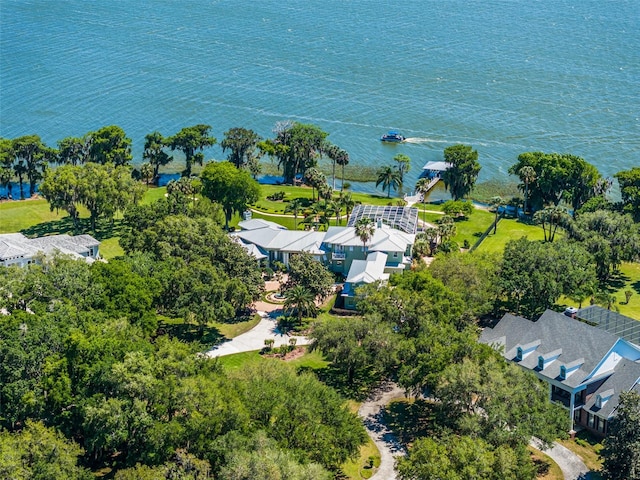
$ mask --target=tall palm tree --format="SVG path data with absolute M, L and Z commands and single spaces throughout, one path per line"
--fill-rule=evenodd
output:
M 426 199 L 428 191 L 428 187 L 430 182 L 430 179 L 422 177 L 424 178 L 419 179 L 416 185 L 416 192 L 420 194 L 423 206 L 423 223 L 426 224 Z
M 286 297 L 283 306 L 285 314 L 292 315 L 295 311 L 299 326 L 302 322 L 303 316 L 314 316 L 316 312 L 315 298 L 314 298 L 312 293 L 306 288 L 304 286 L 298 285 L 286 291 Z
M 355 233 L 360 239 L 363 243 L 363 246 L 366 254 L 366 248 L 369 241 L 373 236 L 375 232 L 375 225 L 373 219 L 366 217 L 364 217 L 359 219 L 356 223 L 355 228 Z
M 297 223 L 298 215 L 303 209 L 305 201 L 301 198 L 295 198 L 289 202 L 285 208 L 284 213 L 292 213 L 294 216 L 294 229 L 297 230 Z
M 378 170 L 377 175 L 376 187 L 382 184 L 383 190 L 387 190 L 388 198 L 390 197 L 390 193 L 391 189 L 397 190 L 402 184 L 400 174 L 398 170 L 390 166 L 383 166 Z
M 536 178 L 536 173 L 533 167 L 529 166 L 530 165 L 525 165 L 519 170 L 518 174 L 520 178 L 524 183 L 525 188 L 524 189 L 524 196 L 525 194 L 524 202 L 524 214 L 526 215 L 528 206 L 529 186 L 530 182 L 533 182 Z
M 345 176 L 345 166 L 348 165 L 350 159 L 347 151 L 340 149 L 336 159 L 336 163 L 341 166 L 342 173 L 341 178 L 341 190 L 344 190 L 345 180 L 344 182 Z
M 491 207 L 495 209 L 494 232 L 492 233 L 496 234 L 497 229 L 498 217 L 500 212 L 500 208 L 503 207 L 506 203 L 504 200 L 501 196 L 495 196 L 491 198 L 490 203 Z
M 141 165 L 140 170 L 141 177 L 145 182 L 148 189 L 150 181 L 154 178 L 154 167 L 148 162 L 146 162 Z
M 346 192 L 342 191 L 339 196 L 338 200 L 341 206 L 345 208 L 347 219 L 351 212 L 354 207 L 356 202 L 354 201 L 350 192 Z

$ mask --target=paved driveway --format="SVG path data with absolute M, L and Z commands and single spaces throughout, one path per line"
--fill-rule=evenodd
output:
M 264 311 L 256 312 L 261 315 L 262 319 L 253 329 L 207 351 L 206 355 L 210 357 L 219 357 L 244 352 L 260 350 L 265 347 L 264 340 L 270 338 L 274 340 L 274 348 L 283 345 L 288 345 L 291 338 L 296 338 L 296 345 L 305 345 L 309 344 L 309 340 L 303 336 L 293 336 L 280 332 L 277 328 L 277 324 L 274 318 Z

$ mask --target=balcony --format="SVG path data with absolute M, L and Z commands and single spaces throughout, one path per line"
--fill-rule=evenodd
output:
M 346 259 L 346 254 L 344 253 L 338 253 L 334 252 L 333 254 L 332 252 L 332 260 L 335 261 L 341 261 Z

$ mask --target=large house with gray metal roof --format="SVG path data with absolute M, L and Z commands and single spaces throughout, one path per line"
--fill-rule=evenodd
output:
M 277 224 L 260 219 L 240 221 L 239 225 L 241 229 L 230 234 L 242 243 L 246 249 L 258 259 L 263 259 L 271 264 L 277 260 L 288 266 L 290 255 L 303 252 L 309 253 L 333 272 L 344 275 L 346 279 L 342 294 L 346 308 L 355 309 L 355 291 L 358 286 L 376 281 L 385 282 L 391 273 L 401 272 L 411 265 L 412 248 L 415 241 L 415 234 L 402 231 L 391 227 L 379 220 L 371 238 L 365 246 L 356 232 L 355 227 L 333 226 L 325 232 L 288 230 Z
M 0 266 L 7 266 L 16 265 L 22 267 L 34 263 L 39 255 L 48 255 L 57 252 L 70 255 L 91 262 L 98 258 L 100 242 L 89 235 L 83 235 L 71 236 L 67 234 L 47 236 L 30 239 L 19 233 L 0 234 Z
M 550 386 L 550 398 L 563 404 L 569 411 L 572 428 L 580 426 L 601 435 L 606 435 L 608 423 L 615 415 L 620 393 L 632 390 L 640 392 L 640 347 L 611 333 L 554 311 L 548 310 L 535 322 L 508 313 L 494 327 L 484 329 L 480 338 L 481 342 L 499 348 L 505 358 L 533 372 Z

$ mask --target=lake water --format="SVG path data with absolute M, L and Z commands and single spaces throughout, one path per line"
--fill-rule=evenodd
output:
M 228 128 L 243 126 L 269 138 L 275 123 L 284 119 L 316 124 L 331 134 L 329 139 L 349 152 L 354 165 L 378 166 L 391 163 L 396 152 L 410 155 L 413 166 L 406 182 L 412 186 L 426 161 L 441 159 L 444 147 L 457 143 L 470 144 L 480 152 L 481 179 L 504 179 L 519 153 L 534 150 L 572 153 L 583 157 L 608 175 L 640 164 L 640 3 L 636 0 L 609 2 L 597 1 L 443 0 L 394 3 L 371 0 L 210 1 L 126 0 L 91 2 L 84 0 L 1 0 L 0 5 L 0 136 L 11 138 L 36 132 L 50 145 L 67 136 L 78 136 L 105 125 L 119 124 L 133 140 L 135 161 L 139 164 L 145 135 L 157 129 L 168 136 L 187 125 L 209 123 L 219 141 Z M 400 129 L 411 141 L 400 145 L 383 145 L 378 138 L 389 129 Z M 225 158 L 217 145 L 206 152 L 209 158 Z M 356 186 L 366 191 L 374 186 Z

